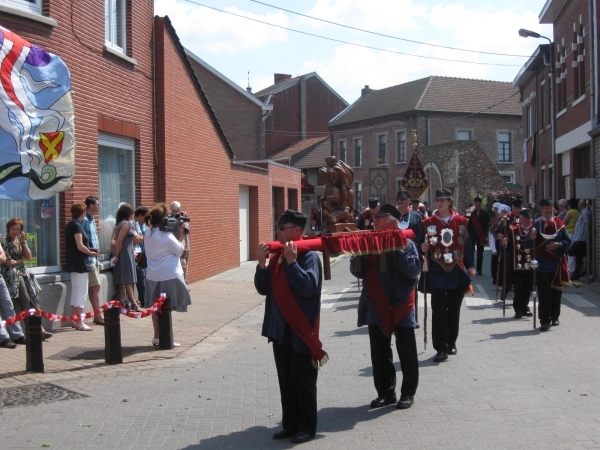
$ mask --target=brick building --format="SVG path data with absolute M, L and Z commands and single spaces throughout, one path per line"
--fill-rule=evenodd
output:
M 273 216 L 279 214 L 287 207 L 299 208 L 301 175 L 299 170 L 270 162 L 240 164 L 168 18 L 153 18 L 153 1 L 143 0 L 95 2 L 0 0 L 0 25 L 62 58 L 70 69 L 75 103 L 76 170 L 72 188 L 46 201 L 43 218 L 41 201 L 20 202 L 0 201 L 0 216 L 5 223 L 6 218 L 17 216 L 24 220 L 27 232 L 37 233 L 39 244 L 34 271 L 45 288 L 41 298 L 44 310 L 61 313 L 68 311 L 69 274 L 60 271 L 64 254 L 63 230 L 70 217 L 70 205 L 91 194 L 99 196 L 101 207 L 98 221 L 102 259 L 103 298 L 109 298 L 113 291 L 109 262 L 109 241 L 116 210 L 121 200 L 136 205 L 151 205 L 156 201 L 180 201 L 192 219 L 191 255 L 188 279 L 194 281 L 236 266 L 243 260 L 253 258 L 258 242 L 272 239 Z M 221 239 L 215 239 L 216 228 Z
M 544 197 L 556 199 L 583 197 L 582 191 L 577 192 L 576 185 L 588 179 L 594 185 L 597 172 L 598 151 L 594 152 L 595 140 L 599 133 L 597 113 L 598 109 L 597 89 L 598 85 L 597 59 L 598 55 L 597 32 L 598 13 L 596 3 L 585 0 L 547 0 L 539 15 L 540 23 L 553 25 L 552 44 L 540 45 L 515 78 L 513 85 L 520 89 L 523 112 L 523 127 L 526 132 L 525 141 L 529 154 L 535 157 L 534 162 L 530 157 L 525 170 L 525 195 L 532 202 Z M 591 240 L 593 252 L 592 259 L 598 259 L 597 245 Z M 589 199 L 594 201 L 598 195 L 597 188 L 593 188 Z M 595 231 L 598 218 L 597 213 L 592 227 Z M 554 79 L 549 78 L 551 66 L 554 70 Z M 598 234 L 594 234 L 594 240 L 598 243 Z M 554 106 L 554 118 L 550 112 Z
M 274 74 L 274 85 L 256 92 L 255 96 L 267 105 L 273 105 L 273 111 L 265 121 L 265 157 L 269 157 L 275 153 L 284 149 L 299 140 L 324 136 L 328 131 L 327 125 L 329 121 L 347 107 L 348 103 L 328 85 L 316 72 L 292 78 L 290 74 Z
M 508 83 L 433 76 L 379 90 L 372 90 L 366 85 L 360 98 L 329 123 L 333 141 L 334 154 L 354 168 L 356 197 L 363 201 L 355 207 L 366 206 L 366 200 L 373 196 L 379 197 L 381 202 L 393 202 L 413 152 L 412 130 L 417 130 L 418 155 L 428 155 L 426 162 L 421 158 L 432 189 L 422 199 L 430 201 L 436 185 L 453 188 L 457 204 L 461 209 L 467 207 L 475 193 L 502 186 L 502 182 L 519 185 L 523 182 L 522 157 L 521 109 L 518 103 L 518 91 Z M 462 157 L 459 146 L 450 144 L 461 140 L 476 141 L 477 145 L 469 146 L 469 156 Z M 452 165 L 441 156 L 456 158 Z M 493 167 L 494 177 L 489 178 L 488 169 Z M 456 169 L 465 176 L 458 181 Z M 496 183 L 489 186 L 490 178 Z

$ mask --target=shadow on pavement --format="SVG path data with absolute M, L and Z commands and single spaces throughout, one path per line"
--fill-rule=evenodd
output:
M 247 449 L 251 448 L 264 449 L 282 449 L 294 447 L 298 444 L 292 444 L 289 439 L 274 441 L 271 436 L 282 428 L 279 427 L 269 428 L 262 426 L 255 426 L 244 430 L 235 432 L 225 435 L 220 435 L 201 440 L 198 444 L 182 447 L 187 450 L 196 449 Z M 388 407 L 371 410 L 368 405 L 355 407 L 332 407 L 320 409 L 318 413 L 318 423 L 315 441 L 326 437 L 321 433 L 335 433 L 354 429 L 357 423 L 377 420 L 386 414 L 398 412 L 393 404 Z
M 517 320 L 513 318 L 514 313 L 511 309 L 509 316 L 509 311 L 507 311 L 507 313 L 506 317 L 502 317 L 501 313 L 500 312 L 500 317 L 489 318 L 472 320 L 472 324 L 488 325 L 509 321 L 515 321 Z
M 515 337 L 519 337 L 536 335 L 540 334 L 539 329 L 535 329 L 530 328 L 530 329 L 518 331 L 513 331 L 505 333 L 491 334 L 489 335 L 490 339 L 507 339 Z
M 343 331 L 336 331 L 333 335 L 333 337 L 346 337 L 356 335 L 367 335 L 368 333 L 368 327 L 362 327 L 351 330 Z

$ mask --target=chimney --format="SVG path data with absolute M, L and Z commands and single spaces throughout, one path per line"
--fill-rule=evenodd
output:
M 365 86 L 361 91 L 361 96 L 365 96 L 372 92 L 372 91 L 369 86 L 370 85 L 365 85 Z
M 248 85 L 246 89 L 248 91 L 246 92 L 252 93 L 252 89 L 250 85 Z
M 274 76 L 274 84 L 278 84 L 279 82 L 287 80 L 291 78 L 291 75 L 289 74 L 283 74 L 275 73 Z

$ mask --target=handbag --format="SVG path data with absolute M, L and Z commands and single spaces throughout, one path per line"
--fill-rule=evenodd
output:
M 146 269 L 147 267 L 147 258 L 144 250 L 136 255 L 136 261 L 138 265 L 138 267 L 142 269 Z
M 576 257 L 585 257 L 586 255 L 586 242 L 584 241 L 574 241 L 571 245 L 567 252 L 568 257 L 569 256 Z

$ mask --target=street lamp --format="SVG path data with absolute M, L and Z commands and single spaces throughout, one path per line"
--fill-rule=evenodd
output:
M 540 38 L 548 40 L 550 47 L 549 63 L 544 64 L 549 66 L 550 80 L 550 86 L 551 128 L 552 173 L 551 184 L 551 191 L 552 199 L 555 199 L 556 191 L 555 193 L 556 185 L 556 169 L 555 158 L 556 150 L 555 146 L 556 142 L 555 129 L 555 79 L 554 75 L 555 71 L 554 51 L 553 43 L 551 39 L 536 32 L 525 29 L 520 29 L 518 32 L 519 36 L 526 38 L 530 37 L 533 38 Z

